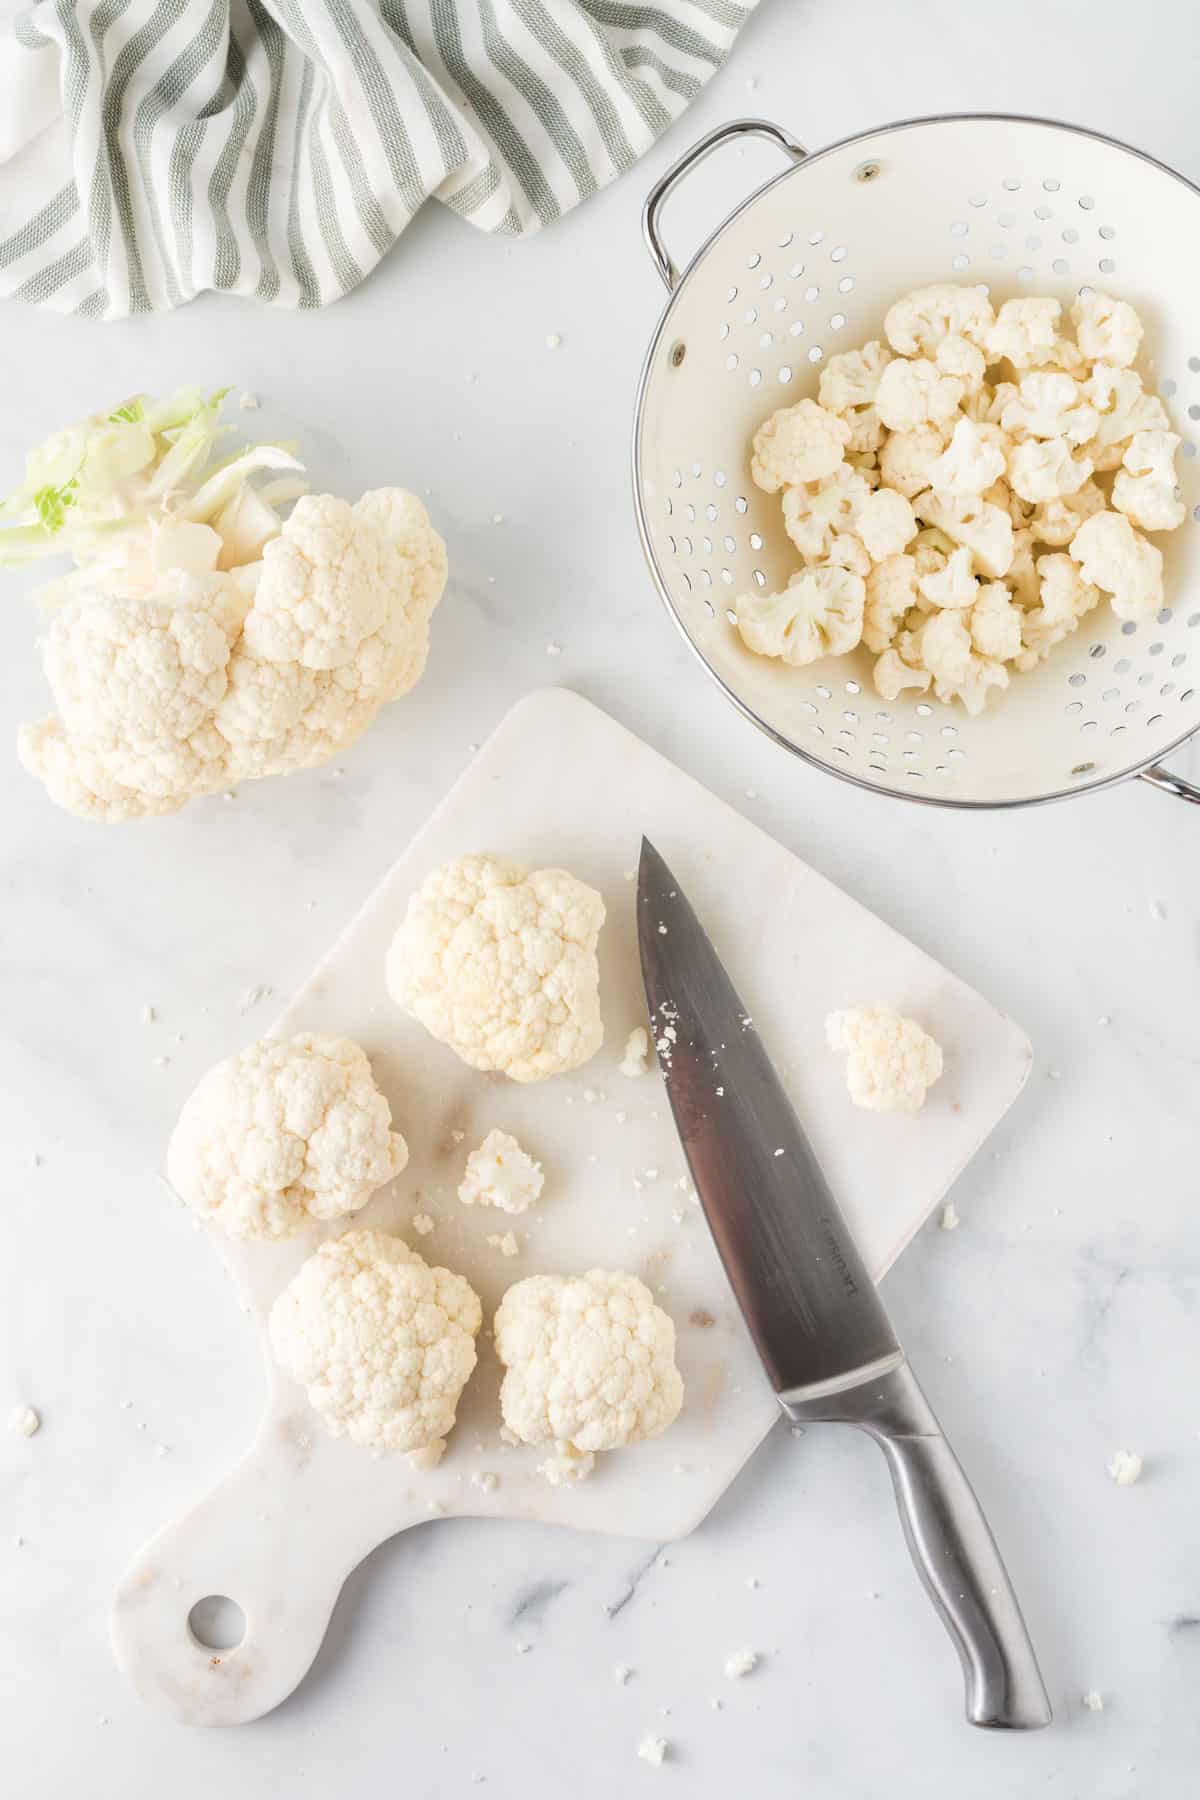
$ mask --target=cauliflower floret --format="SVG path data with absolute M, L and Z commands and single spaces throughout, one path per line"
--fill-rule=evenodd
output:
M 738 633 L 749 649 L 760 655 L 779 658 L 792 665 L 804 666 L 828 655 L 839 655 L 853 649 L 861 639 L 865 596 L 864 579 L 845 569 L 823 564 L 794 574 L 780 595 L 757 593 L 741 596 L 736 603 Z
M 545 1181 L 541 1165 L 530 1157 L 510 1134 L 494 1129 L 488 1133 L 481 1146 L 468 1154 L 463 1180 L 458 1187 L 458 1198 L 463 1205 L 491 1206 L 513 1215 L 525 1212 L 540 1196 Z
M 921 662 L 933 674 L 935 695 L 946 703 L 958 697 L 972 717 L 983 711 L 990 687 L 1007 688 L 1009 677 L 1003 662 L 978 653 L 974 648 L 967 615 L 961 610 L 947 609 L 932 615 L 916 634 Z
M 979 584 L 973 573 L 971 552 L 963 545 L 952 552 L 941 569 L 921 578 L 918 583 L 919 592 L 932 609 L 963 609 L 974 605 L 978 594 Z
M 894 554 L 875 564 L 866 579 L 862 640 L 867 649 L 874 653 L 883 653 L 890 646 L 904 617 L 916 603 L 916 567 L 913 557 L 907 554 Z
M 874 402 L 883 370 L 891 360 L 891 354 L 880 341 L 872 340 L 859 349 L 837 354 L 831 357 L 822 372 L 818 389 L 820 405 L 830 412 L 844 416 L 859 409 L 868 407 Z
M 1083 578 L 1109 594 L 1113 610 L 1119 618 L 1135 620 L 1151 616 L 1163 606 L 1162 552 L 1134 530 L 1124 514 L 1103 510 L 1085 521 L 1070 544 L 1070 555 L 1081 567 Z
M 1039 557 L 1036 564 L 1039 586 L 1039 604 L 1023 613 L 1021 624 L 1021 648 L 1016 657 L 1016 668 L 1025 673 L 1046 658 L 1053 649 L 1076 629 L 1081 619 L 1100 602 L 1100 590 L 1085 579 L 1079 566 L 1068 554 L 1054 553 Z
M 965 384 L 960 378 L 941 373 L 933 362 L 922 358 L 911 361 L 898 359 L 887 365 L 881 377 L 875 401 L 877 413 L 888 430 L 912 432 L 928 424 L 946 424 L 957 412 L 965 391 Z
M 981 349 L 964 337 L 950 334 L 939 343 L 934 354 L 935 365 L 942 373 L 961 379 L 964 385 L 964 397 L 979 392 L 984 384 L 986 360 Z
M 1018 391 L 1016 384 L 1002 381 L 994 385 L 985 380 L 980 389 L 966 397 L 962 404 L 962 412 L 976 423 L 1000 426 L 1005 408 Z
M 844 463 L 818 483 L 790 487 L 784 491 L 782 506 L 785 530 L 797 549 L 809 560 L 816 561 L 828 555 L 835 535 L 856 533 L 859 510 L 871 495 L 872 484 L 866 475 Z
M 831 1050 L 847 1053 L 847 1086 L 854 1105 L 882 1113 L 914 1113 L 923 1107 L 927 1091 L 943 1074 L 943 1054 L 939 1045 L 914 1021 L 887 1005 L 874 1005 L 830 1013 L 826 1021 L 826 1037 Z
M 627 1037 L 621 1062 L 618 1066 L 620 1074 L 630 1079 L 638 1078 L 648 1073 L 649 1035 L 645 1027 L 640 1026 L 634 1028 Z
M 387 986 L 393 999 L 472 1068 L 499 1071 L 520 1082 L 536 1081 L 577 1068 L 594 1055 L 603 1041 L 596 949 L 606 910 L 599 894 L 562 869 L 527 870 L 510 860 L 488 855 L 468 855 L 431 874 L 412 898 L 387 955 Z
M 1058 324 L 1062 309 L 1059 301 L 1050 297 L 1028 297 L 1008 300 L 1002 304 L 994 323 L 984 336 L 983 347 L 990 363 L 1006 359 L 1018 370 L 1050 361 L 1059 342 Z
M 912 688 L 920 692 L 928 691 L 932 678 L 931 673 L 919 661 L 919 651 L 912 633 L 901 632 L 894 646 L 887 648 L 874 664 L 873 677 L 875 688 L 880 697 L 890 702 L 895 701 L 904 690 Z
M 827 555 L 822 559 L 822 566 L 836 567 L 847 571 L 865 580 L 872 566 L 871 557 L 862 541 L 850 533 L 834 533 Z
M 871 494 L 859 509 L 856 522 L 857 532 L 871 560 L 878 561 L 901 552 L 918 531 L 918 524 L 908 499 L 890 488 L 882 488 Z
M 940 283 L 917 289 L 893 304 L 885 318 L 885 334 L 894 351 L 909 357 L 935 350 L 949 336 L 963 337 L 982 347 L 994 318 L 992 304 L 980 288 L 948 283 Z
M 871 405 L 848 409 L 842 416 L 849 427 L 849 435 L 846 446 L 847 459 L 854 458 L 856 467 L 870 467 L 869 459 L 882 447 L 884 439 L 884 428 L 875 406 Z
M 302 1034 L 284 1039 L 265 1038 L 208 1071 L 186 1101 L 167 1149 L 167 1175 L 177 1194 L 202 1217 L 236 1239 L 278 1240 L 292 1235 L 314 1220 L 334 1220 L 362 1209 L 376 1189 L 392 1180 L 408 1163 L 405 1139 L 392 1130 L 389 1103 L 376 1087 L 366 1054 L 347 1040 Z
M 1186 506 L 1177 493 L 1178 480 L 1174 460 L 1181 439 L 1173 432 L 1157 430 L 1136 432 L 1124 453 L 1122 467 L 1117 473 L 1112 490 L 1112 505 L 1144 531 L 1173 530 L 1186 518 Z
M 1013 527 L 1010 517 L 996 505 L 971 497 L 954 499 L 934 493 L 919 496 L 913 507 L 918 517 L 969 549 L 980 572 L 992 579 L 999 579 L 1007 573 L 1013 555 Z
M 269 1338 L 278 1366 L 307 1388 L 309 1401 L 331 1434 L 377 1450 L 423 1452 L 424 1467 L 435 1461 L 454 1422 L 459 1397 L 476 1364 L 475 1341 L 482 1322 L 480 1300 L 463 1277 L 444 1268 L 430 1267 L 399 1238 L 375 1231 L 356 1230 L 323 1244 L 276 1299 L 269 1317 Z
M 778 410 L 758 429 L 753 439 L 752 476 L 757 485 L 767 492 L 818 480 L 832 473 L 843 460 L 843 454 L 850 432 L 844 420 L 806 397 L 791 407 Z
M 1045 440 L 1031 438 L 1013 446 L 1008 459 L 1008 477 L 1015 494 L 1032 505 L 1078 491 L 1092 475 L 1094 465 L 1085 457 L 1073 456 L 1069 445 L 1061 438 Z
M 1076 338 L 1080 350 L 1087 359 L 1127 367 L 1134 361 L 1143 335 L 1143 327 L 1135 309 L 1128 303 L 1094 291 L 1079 296 L 1071 306 L 1070 315 L 1076 329 Z
M 995 427 L 981 425 L 965 417 L 957 420 L 949 447 L 927 468 L 928 484 L 937 491 L 955 497 L 979 496 L 1003 474 L 1007 463 L 1003 435 Z
M 1125 450 L 1135 433 L 1170 429 L 1170 420 L 1159 398 L 1144 391 L 1140 377 L 1134 370 L 1097 363 L 1084 387 L 1089 400 L 1100 415 L 1095 434 L 1088 444 L 1088 450 L 1097 472 L 1110 472 L 1120 467 Z
M 1017 656 L 1022 646 L 1022 621 L 1026 617 L 1021 607 L 1013 604 L 1009 588 L 1002 582 L 990 582 L 980 586 L 977 598 L 971 609 L 968 624 L 973 649 L 982 656 L 1004 662 Z
M 683 1403 L 683 1383 L 674 1360 L 676 1330 L 642 1281 L 627 1273 L 593 1270 L 582 1276 L 538 1275 L 517 1283 L 506 1292 L 494 1318 L 495 1351 L 505 1369 L 500 1398 L 505 1425 L 525 1444 L 566 1446 L 566 1455 L 610 1451 L 660 1434 L 673 1423 Z
M 944 433 L 938 426 L 923 424 L 911 431 L 894 431 L 887 437 L 880 454 L 880 471 L 883 482 L 910 500 L 930 485 L 929 469 L 941 455 L 946 441 Z
M 1089 480 L 1076 493 L 1039 503 L 1034 512 L 1032 523 L 1033 538 L 1058 549 L 1066 546 L 1075 535 L 1084 520 L 1106 507 L 1105 495 L 1094 481 Z
M 1095 434 L 1100 415 L 1086 399 L 1084 388 L 1068 374 L 1044 369 L 1034 369 L 1022 375 L 1016 394 L 1005 403 L 1001 416 L 1001 424 L 1006 431 L 1018 438 L 1028 436 L 1044 439 L 1064 438 L 1073 448 L 1083 445 Z

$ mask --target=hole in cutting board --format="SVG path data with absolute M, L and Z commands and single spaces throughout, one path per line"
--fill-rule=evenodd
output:
M 236 1648 L 244 1639 L 247 1621 L 243 1609 L 234 1601 L 225 1595 L 209 1595 L 197 1601 L 188 1614 L 188 1626 L 193 1638 L 200 1647 L 211 1650 L 227 1651 Z

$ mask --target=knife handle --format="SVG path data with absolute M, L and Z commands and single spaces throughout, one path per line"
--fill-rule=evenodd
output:
M 966 1713 L 970 1724 L 990 1728 L 1035 1729 L 1049 1725 L 1052 1715 L 1039 1667 L 1017 1600 L 984 1514 L 918 1383 L 906 1362 L 864 1386 L 816 1401 L 785 1402 L 785 1412 L 798 1421 L 846 1422 L 866 1431 L 879 1443 L 887 1459 L 906 1539 L 919 1574 L 957 1649 L 966 1681 Z

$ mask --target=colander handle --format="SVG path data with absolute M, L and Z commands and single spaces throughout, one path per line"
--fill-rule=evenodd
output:
M 1160 765 L 1153 765 L 1139 772 L 1141 777 L 1153 786 L 1163 791 L 1194 804 L 1200 804 L 1200 787 L 1173 773 Z
M 802 161 L 808 152 L 777 125 L 763 119 L 742 119 L 730 122 L 712 131 L 698 141 L 667 170 L 648 195 L 643 210 L 643 235 L 655 265 L 668 291 L 673 292 L 681 278 L 681 273 L 663 244 L 659 227 L 659 217 L 664 203 L 685 176 L 723 144 L 743 136 L 756 136 L 772 142 L 794 162 Z

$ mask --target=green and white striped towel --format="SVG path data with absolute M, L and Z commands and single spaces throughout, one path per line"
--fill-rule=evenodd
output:
M 0 44 L 0 294 L 87 317 L 110 319 L 177 306 L 210 287 L 293 307 L 316 307 L 338 299 L 366 276 L 431 194 L 485 231 L 519 236 L 550 222 L 627 169 L 684 108 L 723 60 L 754 0 L 42 0 L 9 19 Z

